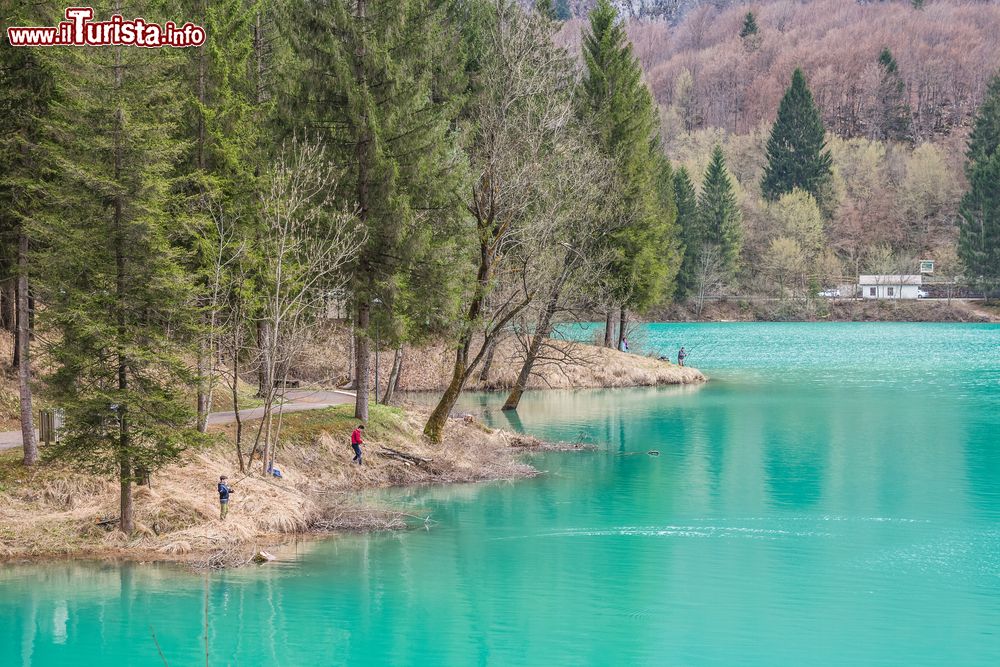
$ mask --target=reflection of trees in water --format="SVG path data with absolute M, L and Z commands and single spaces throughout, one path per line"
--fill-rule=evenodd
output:
M 793 443 L 779 444 L 772 442 L 767 448 L 765 470 L 772 501 L 777 505 L 796 508 L 806 508 L 816 504 L 820 499 L 822 492 L 822 478 L 825 465 L 822 455 L 824 448 L 803 439 Z
M 776 505 L 793 508 L 807 508 L 817 504 L 822 495 L 823 485 L 829 454 L 829 412 L 810 410 L 808 405 L 797 405 L 793 403 L 782 410 L 775 410 L 764 425 L 764 469 L 771 500 Z

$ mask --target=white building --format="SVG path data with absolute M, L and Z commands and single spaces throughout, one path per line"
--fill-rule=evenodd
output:
M 859 294 L 862 299 L 917 299 L 920 295 L 920 288 L 922 284 L 922 275 L 860 275 L 858 281 Z

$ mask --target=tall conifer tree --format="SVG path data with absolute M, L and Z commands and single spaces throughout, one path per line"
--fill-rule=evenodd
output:
M 739 265 L 739 258 L 742 247 L 741 213 L 725 163 L 724 155 L 720 145 L 716 145 L 702 183 L 702 189 L 698 204 L 698 211 L 703 238 L 702 244 L 717 246 L 724 265 L 730 276 L 734 275 Z
M 876 125 L 873 129 L 875 138 L 893 141 L 906 142 L 912 141 L 912 114 L 906 95 L 905 83 L 899 71 L 898 65 L 888 48 L 883 48 L 879 55 L 878 62 L 881 75 L 877 92 L 878 102 Z
M 970 186 L 961 203 L 960 210 L 961 217 L 959 245 L 959 255 L 966 269 L 966 278 L 994 285 L 1000 280 L 1000 74 L 991 80 L 986 97 L 976 117 L 969 142 L 966 170 Z
M 825 213 L 830 214 L 833 204 L 830 189 L 832 159 L 825 142 L 825 131 L 820 115 L 801 69 L 796 69 L 793 74 L 791 84 L 781 101 L 776 119 L 767 144 L 767 163 L 761 185 L 762 195 L 769 201 L 775 201 L 782 195 L 798 188 L 813 195 Z
M 613 299 L 619 307 L 619 319 L 623 322 L 627 308 L 642 310 L 657 302 L 670 290 L 677 267 L 677 253 L 663 252 L 658 254 L 650 245 L 667 241 L 676 247 L 675 218 L 676 208 L 664 198 L 673 196 L 670 188 L 657 188 L 660 151 L 657 117 L 651 94 L 642 79 L 642 71 L 616 10 L 608 0 L 600 0 L 590 14 L 590 29 L 584 35 L 583 50 L 586 72 L 581 88 L 580 103 L 583 115 L 594 129 L 598 145 L 615 164 L 621 191 L 621 205 L 615 217 L 621 222 L 610 227 L 609 248 L 615 257 L 607 281 Z M 605 339 L 609 342 L 613 320 L 609 311 Z M 646 280 L 649 274 L 660 276 L 663 280 Z M 624 333 L 620 325 L 618 338 L 619 344 Z
M 557 20 L 558 18 L 557 11 L 554 0 L 536 0 L 535 5 L 535 10 L 541 15 L 550 20 Z
M 744 22 L 738 35 L 743 39 L 757 35 L 759 31 L 755 15 L 751 12 L 747 12 L 744 18 Z
M 674 174 L 673 183 L 677 212 L 677 218 L 681 231 L 681 238 L 683 245 L 683 258 L 678 277 L 678 293 L 682 296 L 688 294 L 694 289 L 697 263 L 701 250 L 704 235 L 697 207 L 697 194 L 686 168 L 682 166 L 677 169 Z
M 42 279 L 46 308 L 41 317 L 52 332 L 47 338 L 52 371 L 48 379 L 54 399 L 66 411 L 66 425 L 56 453 L 96 472 L 117 474 L 120 484 L 120 529 L 129 534 L 134 529 L 133 486 L 151 471 L 175 458 L 196 437 L 183 387 L 189 380 L 179 346 L 191 326 L 191 284 L 171 239 L 175 226 L 169 212 L 174 168 L 179 161 L 178 56 L 175 50 L 117 47 L 65 49 L 53 54 L 60 101 L 54 105 L 48 132 L 48 154 L 59 179 L 46 193 L 55 208 L 34 227 L 43 244 L 39 259 L 46 269 Z M 144 10 L 149 21 L 165 21 L 164 6 L 149 2 Z M 95 8 L 99 16 L 119 8 L 103 4 Z
M 309 128 L 322 132 L 347 168 L 339 198 L 354 207 L 369 239 L 351 270 L 351 292 L 356 306 L 356 418 L 367 419 L 368 412 L 372 317 L 384 317 L 395 308 L 395 288 L 402 282 L 418 285 L 406 277 L 419 262 L 438 268 L 433 272 L 447 285 L 448 243 L 442 239 L 455 217 L 456 199 L 453 195 L 461 163 L 449 125 L 458 112 L 461 68 L 456 38 L 444 19 L 448 3 L 437 0 L 398 0 L 390 3 L 367 0 L 331 0 L 327 3 L 297 0 L 290 34 L 303 70 L 296 97 L 297 111 Z M 430 312 L 450 291 L 429 284 L 421 300 Z
M 20 422 L 25 465 L 34 465 L 40 459 L 33 417 L 31 304 L 33 300 L 32 225 L 45 207 L 44 184 L 51 180 L 52 175 L 41 149 L 42 127 L 55 93 L 52 68 L 39 49 L 9 47 L 0 36 L 0 280 L 10 277 L 14 285 L 11 313 L 14 333 L 14 364 L 18 378 Z M 44 25 L 56 10 L 45 3 L 21 2 L 9 17 L 11 25 Z
M 215 264 L 218 242 L 213 217 L 222 216 L 229 220 L 240 221 L 239 237 L 251 238 L 256 198 L 254 186 L 260 159 L 257 148 L 263 129 L 257 103 L 255 81 L 247 75 L 253 70 L 255 20 L 262 7 L 262 0 L 185 0 L 187 14 L 206 29 L 206 42 L 202 47 L 186 49 L 182 55 L 186 60 L 184 71 L 189 89 L 184 126 L 187 137 L 183 181 L 178 189 L 185 196 L 177 208 L 177 214 L 187 232 L 184 242 L 190 263 L 189 269 L 198 279 L 199 303 L 202 309 L 202 328 L 197 355 L 198 378 L 197 411 L 199 430 L 206 430 L 215 378 L 212 360 L 218 358 L 218 351 L 212 349 L 216 323 L 211 304 L 213 284 L 218 281 Z

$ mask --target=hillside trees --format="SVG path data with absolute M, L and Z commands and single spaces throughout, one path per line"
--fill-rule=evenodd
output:
M 992 79 L 987 96 L 977 116 L 969 141 L 966 170 L 970 188 L 962 200 L 960 209 L 961 219 L 959 246 L 959 255 L 966 269 L 966 279 L 994 285 L 1000 278 L 1000 74 Z
M 310 128 L 323 133 L 337 163 L 351 168 L 339 182 L 338 197 L 353 203 L 368 241 L 349 270 L 352 279 L 349 287 L 355 306 L 357 400 L 355 416 L 366 420 L 370 393 L 370 328 L 373 304 L 382 303 L 392 312 L 393 288 L 401 282 L 428 290 L 419 301 L 431 312 L 451 296 L 450 290 L 406 279 L 415 266 L 426 260 L 441 266 L 442 254 L 454 246 L 446 241 L 455 221 L 455 189 L 459 187 L 462 161 L 449 126 L 456 118 L 461 87 L 461 53 L 454 32 L 445 21 L 446 3 L 436 0 L 405 0 L 379 4 L 366 0 L 337 0 L 321 5 L 301 0 L 292 3 L 295 20 L 289 20 L 290 38 L 301 64 L 292 108 Z M 428 233 L 429 216 L 433 216 L 437 231 Z
M 782 100 L 767 145 L 767 163 L 761 185 L 761 193 L 767 201 L 775 201 L 782 195 L 798 188 L 811 194 L 825 212 L 830 213 L 834 204 L 830 190 L 831 168 L 831 156 L 826 148 L 824 127 L 801 70 L 797 69 L 793 73 L 791 83 Z
M 661 161 L 657 117 L 650 93 L 642 78 L 642 72 L 616 10 L 608 0 L 599 0 L 590 15 L 589 26 L 583 41 L 583 57 L 586 69 L 579 100 L 582 117 L 592 126 L 598 146 L 614 163 L 621 190 L 618 212 L 608 216 L 614 221 L 607 242 L 612 258 L 606 280 L 613 303 L 608 306 L 605 341 L 611 341 L 613 305 L 618 307 L 620 323 L 624 321 L 627 308 L 642 310 L 656 303 L 672 291 L 672 283 L 678 268 L 678 244 L 671 188 L 657 187 L 658 170 L 664 168 Z M 619 325 L 617 345 L 624 335 L 624 327 Z
M 703 6 L 676 23 L 659 20 L 632 21 L 628 32 L 638 46 L 648 81 L 659 104 L 677 107 L 675 84 L 685 70 L 693 74 L 690 96 L 698 102 L 699 123 L 692 127 L 717 127 L 741 133 L 771 119 L 787 84 L 787 72 L 797 65 L 810 73 L 809 83 L 828 130 L 844 137 L 873 137 L 871 120 L 878 115 L 881 72 L 876 59 L 883 48 L 889 48 L 906 89 L 904 98 L 912 110 L 912 135 L 923 140 L 937 140 L 965 126 L 981 102 L 990 75 L 1000 57 L 1000 6 L 989 3 L 935 3 L 930 11 L 914 12 L 905 2 L 841 2 L 837 0 L 771 0 L 753 5 L 759 36 L 774 35 L 752 50 L 739 35 L 748 7 L 737 3 L 721 8 Z M 566 32 L 578 28 L 569 23 Z
M 741 213 L 725 163 L 725 159 L 721 146 L 716 145 L 712 153 L 711 160 L 705 174 L 698 202 L 699 227 L 702 233 L 702 245 L 714 248 L 717 252 L 721 267 L 727 276 L 732 278 L 738 270 L 742 243 Z
M 876 113 L 872 125 L 872 136 L 877 139 L 904 142 L 912 141 L 912 114 L 908 100 L 905 83 L 895 59 L 888 48 L 883 48 L 878 57 L 879 79 L 876 95 Z
M 683 246 L 683 256 L 677 279 L 677 294 L 681 297 L 691 294 L 694 288 L 697 263 L 703 241 L 704 234 L 701 228 L 701 219 L 698 215 L 696 191 L 687 170 L 683 165 L 674 171 L 673 182 L 675 203 L 677 211 L 677 219 L 681 232 L 681 239 Z

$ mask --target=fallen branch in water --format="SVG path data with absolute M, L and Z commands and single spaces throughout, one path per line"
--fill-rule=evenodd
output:
M 400 460 L 411 463 L 422 464 L 432 463 L 434 459 L 429 459 L 401 452 L 397 450 L 383 446 L 382 445 L 377 453 L 383 456 Z
M 336 530 L 399 530 L 407 527 L 406 518 L 422 522 L 426 527 L 433 523 L 430 516 L 422 516 L 398 510 L 360 507 L 356 508 L 338 508 L 328 508 L 325 518 L 315 522 L 312 528 L 325 531 Z
M 154 644 L 163 663 L 165 667 L 169 667 L 166 658 L 158 641 L 154 630 L 152 625 L 150 623 L 149 627 L 152 637 Z

